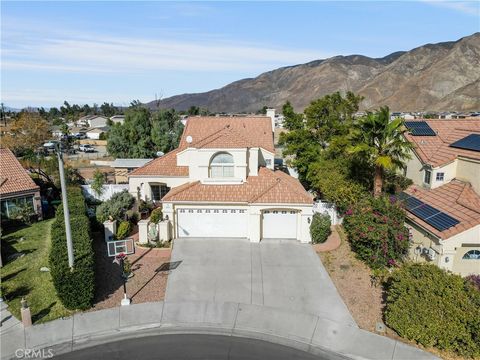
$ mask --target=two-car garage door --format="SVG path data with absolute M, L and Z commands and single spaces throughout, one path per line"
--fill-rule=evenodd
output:
M 243 209 L 227 208 L 179 208 L 177 211 L 177 237 L 198 237 L 239 238 L 248 238 L 248 217 L 247 210 Z M 292 210 L 264 210 L 261 214 L 261 230 L 261 239 L 297 239 L 297 212 Z
M 207 237 L 244 238 L 248 237 L 247 233 L 248 231 L 247 214 L 246 210 L 242 209 L 225 208 L 221 209 L 209 209 L 201 208 L 195 209 L 187 208 L 189 209 L 180 208 L 177 213 L 177 237 Z

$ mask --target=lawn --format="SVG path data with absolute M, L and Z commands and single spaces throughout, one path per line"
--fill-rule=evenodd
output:
M 41 272 L 39 268 L 48 267 L 48 256 L 51 243 L 50 231 L 53 219 L 39 222 L 27 227 L 2 234 L 2 255 L 4 267 L 0 269 L 2 295 L 9 307 L 9 311 L 16 317 L 20 319 L 20 301 L 22 297 L 26 298 L 31 310 L 33 323 L 39 323 L 49 321 L 64 316 L 70 315 L 72 312 L 64 308 L 57 296 L 49 272 Z M 23 257 L 8 260 L 10 256 L 16 253 L 24 253 Z

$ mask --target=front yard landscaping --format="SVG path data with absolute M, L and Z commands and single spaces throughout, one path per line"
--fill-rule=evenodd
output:
M 358 259 L 356 253 L 352 251 L 346 235 L 342 226 L 336 226 L 336 230 L 340 234 L 341 240 L 341 244 L 339 248 L 330 252 L 320 252 L 319 256 L 341 296 L 359 327 L 365 330 L 378 333 L 376 327 L 377 323 L 384 323 L 384 316 L 386 293 L 381 285 L 381 279 L 377 278 L 379 273 L 371 269 L 362 261 Z M 442 351 L 436 348 L 428 348 L 429 351 L 446 360 L 457 360 L 466 358 L 448 351 Z M 392 329 L 384 324 L 384 332 L 380 334 L 402 341 L 411 345 L 421 347 L 414 343 L 402 338 Z
M 39 270 L 43 267 L 49 267 L 48 256 L 51 245 L 51 224 L 55 220 L 51 219 L 32 224 L 23 228 L 2 234 L 2 248 L 3 268 L 0 269 L 2 295 L 9 307 L 9 311 L 20 320 L 20 300 L 25 297 L 30 307 L 33 323 L 39 323 L 49 321 L 72 313 L 63 306 L 56 293 L 50 272 Z

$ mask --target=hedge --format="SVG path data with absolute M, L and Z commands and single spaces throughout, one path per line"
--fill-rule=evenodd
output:
M 162 220 L 163 215 L 162 208 L 157 208 L 153 210 L 150 217 L 150 221 L 155 224 L 159 224 L 157 223 Z
M 395 198 L 380 197 L 380 198 L 368 197 L 352 206 L 345 214 L 343 225 L 345 229 L 353 251 L 356 252 L 357 256 L 372 268 L 377 269 L 396 266 L 406 257 L 410 245 L 409 240 L 409 231 L 405 226 L 405 213 Z
M 386 324 L 396 331 L 400 336 L 413 340 L 427 347 L 436 347 L 443 350 L 452 351 L 464 357 L 474 357 L 480 355 L 480 291 L 475 288 L 469 280 L 460 278 L 460 276 L 448 273 L 432 264 L 408 264 L 393 272 L 386 285 L 386 301 L 385 318 Z
M 329 214 L 323 214 L 315 213 L 313 216 L 311 225 L 310 226 L 310 230 L 311 238 L 313 243 L 324 243 L 327 239 L 331 233 L 331 220 Z
M 80 188 L 76 187 L 70 187 L 67 191 L 67 196 L 69 205 L 70 219 L 74 252 L 74 266 L 72 272 L 68 265 L 68 257 L 63 209 L 63 204 L 57 209 L 56 218 L 52 225 L 51 233 L 52 237 L 52 245 L 50 250 L 49 259 L 50 269 L 54 285 L 58 296 L 63 305 L 68 309 L 79 309 L 83 310 L 91 307 L 93 302 L 95 288 L 94 255 L 90 233 L 90 223 L 86 213 L 86 206 Z

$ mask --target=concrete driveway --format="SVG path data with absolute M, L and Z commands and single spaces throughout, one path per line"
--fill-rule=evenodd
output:
M 276 307 L 294 311 L 313 314 L 346 324 L 356 325 L 318 257 L 310 245 L 294 241 L 268 240 L 257 244 L 241 239 L 175 239 L 171 261 L 181 261 L 180 265 L 172 271 L 168 278 L 165 302 L 192 301 L 235 302 Z

